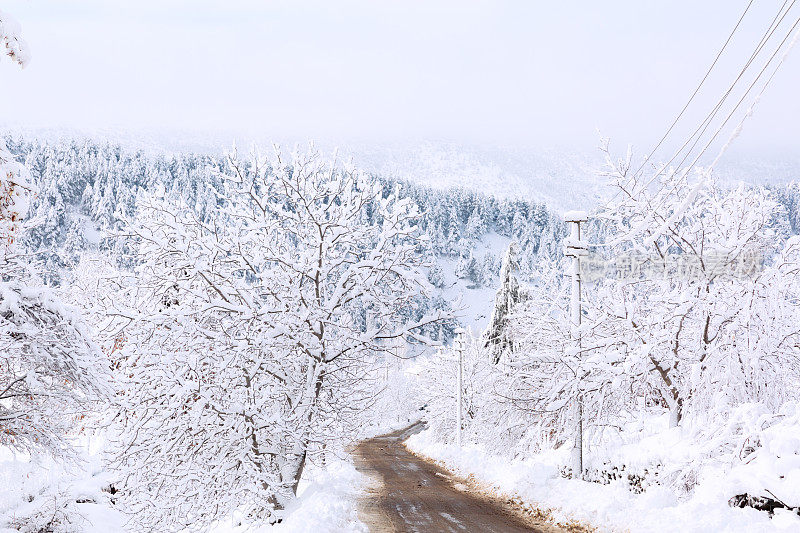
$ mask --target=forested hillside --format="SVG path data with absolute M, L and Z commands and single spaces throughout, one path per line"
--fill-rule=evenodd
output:
M 126 220 L 135 216 L 139 197 L 143 191 L 164 190 L 166 196 L 186 202 L 202 219 L 220 202 L 221 179 L 227 164 L 227 157 L 185 153 L 162 155 L 126 149 L 118 145 L 88 141 L 42 141 L 6 136 L 5 140 L 10 152 L 27 165 L 39 190 L 32 202 L 32 227 L 25 235 L 25 247 L 42 265 L 41 274 L 48 283 L 58 285 L 65 274 L 78 263 L 82 252 L 89 250 L 109 252 L 124 266 L 132 266 L 119 234 Z M 541 257 L 550 260 L 560 256 L 565 227 L 559 215 L 543 204 L 519 199 L 500 199 L 466 188 L 425 187 L 418 182 L 401 181 L 373 175 L 387 193 L 399 187 L 401 196 L 411 198 L 420 208 L 419 226 L 430 238 L 429 252 L 437 259 L 429 271 L 430 281 L 450 300 L 458 294 L 466 297 L 460 305 L 474 308 L 464 310 L 465 326 L 486 327 L 493 293 L 497 288 L 502 257 L 509 242 L 515 241 L 521 279 L 529 280 L 537 276 L 536 264 Z M 778 232 L 784 236 L 800 233 L 800 185 L 792 183 L 788 185 L 772 185 L 769 189 L 783 209 L 778 212 Z M 588 229 L 593 241 L 602 241 L 608 230 L 596 219 Z M 446 306 L 440 294 L 430 305 Z
M 222 177 L 228 166 L 228 158 L 193 154 L 155 155 L 126 150 L 120 146 L 86 141 L 45 143 L 16 138 L 5 138 L 10 152 L 27 165 L 38 188 L 31 210 L 32 227 L 25 237 L 25 248 L 43 263 L 41 272 L 47 282 L 58 285 L 66 273 L 78 263 L 82 252 L 89 250 L 109 252 L 125 267 L 133 266 L 120 233 L 125 220 L 135 217 L 140 196 L 145 191 L 163 190 L 166 197 L 184 202 L 203 220 L 221 201 Z M 429 270 L 430 281 L 440 290 L 447 290 L 449 295 L 478 291 L 470 301 L 482 300 L 481 308 L 472 313 L 484 316 L 492 304 L 491 300 L 505 247 L 510 240 L 517 241 L 522 272 L 530 274 L 539 257 L 556 257 L 564 230 L 560 217 L 542 204 L 523 200 L 500 199 L 463 188 L 440 189 L 373 176 L 387 194 L 399 188 L 399 194 L 412 200 L 420 209 L 419 226 L 429 238 L 428 253 L 437 259 Z M 430 303 L 436 306 L 448 305 L 439 296 Z M 477 322 L 485 325 L 485 316 Z

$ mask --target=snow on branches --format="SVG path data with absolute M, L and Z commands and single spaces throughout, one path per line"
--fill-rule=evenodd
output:
M 32 189 L 29 172 L 24 166 L 18 163 L 7 149 L 4 142 L 0 138 L 0 250 L 3 254 L 7 253 L 19 234 L 21 221 L 27 215 Z
M 581 323 L 577 329 L 570 325 L 568 288 L 563 281 L 563 267 L 556 262 L 539 262 L 536 275 L 524 289 L 525 301 L 508 318 L 515 342 L 514 351 L 497 366 L 495 379 L 504 379 L 503 392 L 513 408 L 531 414 L 530 428 L 541 431 L 536 441 L 542 446 L 559 446 L 574 436 L 572 421 L 581 415 L 586 428 L 584 439 L 590 449 L 615 438 L 621 424 L 635 413 L 671 412 L 671 426 L 682 425 L 699 440 L 719 430 L 721 422 L 746 405 L 758 405 L 773 413 L 797 400 L 796 385 L 800 379 L 800 331 L 796 319 L 800 287 L 797 237 L 784 241 L 777 235 L 781 213 L 771 194 L 760 188 L 722 188 L 704 170 L 670 169 L 655 177 L 631 176 L 629 159 L 614 163 L 609 159 L 609 178 L 620 191 L 620 200 L 593 214 L 592 262 L 606 274 L 585 279 Z M 672 465 L 669 480 L 684 491 L 694 485 L 699 464 Z M 727 434 L 706 456 L 718 458 L 729 453 L 739 435 Z M 489 423 L 484 431 L 493 436 L 500 429 Z M 505 416 L 507 407 L 499 407 L 496 416 Z
M 75 432 L 78 421 L 89 412 L 93 400 L 102 397 L 106 391 L 102 354 L 90 338 L 77 311 L 62 304 L 51 290 L 35 283 L 31 265 L 20 256 L 16 243 L 27 208 L 32 187 L 29 182 L 27 169 L 15 161 L 0 143 L 0 235 L 2 250 L 0 257 L 0 353 L 4 354 L 0 366 L 0 444 L 22 452 L 46 451 L 58 456 L 71 456 L 69 439 Z
M 10 57 L 12 61 L 17 63 L 23 67 L 27 65 L 30 60 L 30 56 L 27 44 L 21 37 L 21 26 L 16 20 L 6 13 L 0 10 L 0 47 L 5 48 L 5 54 Z
M 426 242 L 414 223 L 419 215 L 415 206 L 355 170 L 328 163 L 313 151 L 285 160 L 279 152 L 270 163 L 254 155 L 248 162 L 231 155 L 222 174 L 225 179 L 217 210 L 203 220 L 191 208 L 159 191 L 143 200 L 129 231 L 138 247 L 135 286 L 126 297 L 131 307 L 118 311 L 126 339 L 119 361 L 125 377 L 120 398 L 119 464 L 123 467 L 126 502 L 138 519 L 198 528 L 237 509 L 255 518 L 274 519 L 294 496 L 306 462 L 348 431 L 352 416 L 374 397 L 373 364 L 394 338 L 420 338 L 418 330 L 445 317 L 439 313 L 408 323 L 408 312 L 431 287 L 423 271 Z M 367 223 L 366 216 L 377 216 L 378 223 Z
M 87 333 L 76 310 L 66 307 L 46 288 L 27 287 L 18 281 L 0 281 L 0 350 L 4 355 L 0 372 L 0 444 L 25 452 L 45 451 L 57 456 L 70 456 L 69 437 L 75 434 L 82 418 L 91 411 L 92 400 L 102 397 L 106 391 L 102 355 Z
M 777 363 L 781 352 L 757 348 L 795 334 L 791 319 L 775 304 L 790 295 L 767 293 L 794 291 L 798 281 L 781 266 L 783 255 L 770 265 L 768 259 L 776 254 L 774 225 L 778 206 L 763 189 L 722 189 L 703 170 L 669 169 L 656 177 L 659 183 L 653 188 L 642 177 L 626 175 L 627 165 L 611 164 L 611 171 L 624 199 L 599 213 L 615 236 L 605 251 L 609 258 L 636 255 L 638 260 L 666 267 L 667 275 L 625 277 L 601 280 L 598 290 L 599 313 L 605 315 L 602 337 L 620 348 L 618 362 L 631 380 L 643 380 L 671 409 L 675 426 L 689 409 L 702 413 L 713 407 L 733 406 L 742 401 L 762 401 L 785 388 L 774 386 L 786 380 L 786 368 Z M 684 267 L 670 273 L 671 262 Z

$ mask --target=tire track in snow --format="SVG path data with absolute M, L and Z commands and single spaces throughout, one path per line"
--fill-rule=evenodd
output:
M 462 533 L 466 532 L 509 533 L 525 532 L 548 533 L 560 531 L 547 524 L 537 526 L 511 513 L 493 501 L 474 493 L 456 488 L 449 472 L 410 453 L 402 444 L 406 438 L 424 428 L 424 422 L 418 422 L 402 430 L 363 441 L 356 446 L 353 452 L 357 469 L 370 477 L 371 483 L 358 508 L 362 521 L 374 532 Z

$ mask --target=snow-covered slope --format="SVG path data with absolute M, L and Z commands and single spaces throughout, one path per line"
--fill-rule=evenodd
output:
M 455 303 L 458 310 L 458 317 L 462 326 L 471 330 L 476 333 L 480 333 L 487 327 L 492 310 L 497 289 L 494 285 L 488 286 L 475 287 L 463 279 L 457 278 L 456 272 L 457 259 L 443 257 L 438 261 L 442 269 L 444 277 L 444 286 L 441 290 L 442 294 L 446 301 Z M 483 237 L 477 244 L 475 250 L 475 255 L 480 256 L 486 253 L 490 253 L 496 257 L 501 257 L 512 240 L 492 232 Z
M 592 207 L 604 196 L 602 182 L 596 174 L 602 162 L 599 152 L 590 154 L 567 150 L 509 146 L 489 147 L 468 146 L 455 143 L 435 142 L 428 141 L 404 146 L 357 146 L 352 149 L 354 156 L 364 167 L 381 174 L 441 188 L 460 186 L 503 198 L 514 197 L 545 203 L 558 210 Z

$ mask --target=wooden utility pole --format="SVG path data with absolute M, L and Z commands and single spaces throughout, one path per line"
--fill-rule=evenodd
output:
M 587 246 L 581 235 L 581 223 L 588 220 L 587 214 L 582 211 L 571 211 L 564 214 L 565 221 L 570 224 L 570 234 L 566 241 L 565 255 L 572 258 L 570 269 L 572 281 L 571 289 L 570 318 L 575 342 L 576 352 L 580 358 L 581 344 L 580 328 L 582 311 L 581 298 L 581 258 L 588 254 Z M 578 396 L 576 400 L 577 420 L 575 442 L 575 455 L 573 469 L 573 476 L 584 479 L 583 456 L 583 399 L 580 381 L 578 387 Z

